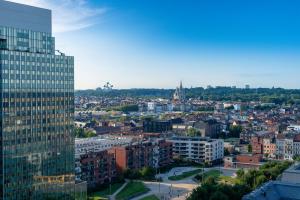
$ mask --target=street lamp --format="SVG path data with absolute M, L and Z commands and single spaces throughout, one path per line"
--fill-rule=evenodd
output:
M 172 186 L 173 188 L 172 183 L 171 181 L 170 193 L 170 197 L 172 197 Z M 173 175 L 175 178 L 176 174 L 176 171 L 174 171 Z

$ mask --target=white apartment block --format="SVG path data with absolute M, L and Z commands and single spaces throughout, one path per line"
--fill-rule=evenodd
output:
M 89 138 L 76 138 L 75 141 L 75 155 L 78 156 L 82 154 L 85 154 L 89 152 L 95 152 L 104 150 L 117 146 L 125 146 L 131 143 L 132 143 L 133 139 L 132 137 L 117 137 L 105 135 L 103 136 L 101 136 Z
M 300 155 L 300 142 L 298 138 L 296 137 L 294 138 L 289 138 L 277 139 L 276 142 L 276 154 L 278 158 L 286 160 L 293 160 L 293 157 L 297 155 Z
M 205 162 L 209 163 L 213 163 L 223 159 L 224 155 L 224 141 L 220 139 L 212 139 L 205 137 L 173 137 L 173 138 L 169 140 L 169 141 L 173 143 L 173 153 L 174 157 L 178 157 L 199 163 L 203 163 Z

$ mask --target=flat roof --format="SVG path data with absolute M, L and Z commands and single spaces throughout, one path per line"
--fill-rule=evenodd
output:
M 51 10 L 22 4 L 7 1 L 1 0 L 0 1 L 0 26 L 17 28 L 22 29 L 26 29 L 35 31 L 48 33 L 52 34 L 52 17 Z

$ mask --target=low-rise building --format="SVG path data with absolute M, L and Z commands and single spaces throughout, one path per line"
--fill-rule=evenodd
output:
M 144 132 L 154 132 L 158 133 L 165 132 L 172 130 L 172 124 L 171 120 L 162 121 L 160 120 L 145 119 L 143 123 L 143 128 Z
M 75 154 L 85 154 L 89 152 L 96 152 L 111 148 L 111 147 L 118 146 L 125 146 L 131 143 L 132 143 L 133 139 L 132 137 L 126 137 L 102 136 L 98 136 L 100 137 L 84 138 L 76 138 L 75 141 Z
M 253 136 L 251 139 L 252 153 L 255 154 L 263 154 L 263 138 L 258 136 Z
M 262 155 L 260 154 L 253 154 L 255 155 L 249 154 L 243 154 L 239 155 L 233 156 L 228 156 L 224 158 L 224 167 L 227 168 L 257 168 L 261 166 L 262 159 Z
M 263 154 L 268 157 L 274 158 L 276 153 L 276 144 L 273 139 L 269 138 L 264 138 L 263 141 Z
M 296 156 L 300 155 L 300 134 L 296 135 L 290 134 L 286 134 L 288 135 L 278 135 L 278 136 L 276 140 L 276 157 L 280 159 L 289 160 L 293 160 L 293 157 Z
M 208 119 L 203 121 L 197 122 L 193 126 L 201 132 L 201 136 L 204 137 L 217 138 L 221 132 L 221 124 L 215 119 Z
M 169 140 L 169 141 L 173 143 L 173 154 L 175 157 L 179 157 L 185 159 L 195 162 L 200 163 L 209 163 L 211 164 L 216 163 L 222 160 L 224 156 L 224 141 L 220 139 L 212 139 L 205 137 L 190 137 L 184 136 L 182 137 L 174 137 Z

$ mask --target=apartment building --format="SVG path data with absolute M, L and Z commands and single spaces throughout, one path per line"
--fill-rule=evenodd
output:
M 163 139 L 157 139 L 157 140 L 153 142 L 154 147 L 153 150 L 153 167 L 158 168 L 167 166 L 172 163 L 172 143 L 167 141 Z
M 263 154 L 266 156 L 271 157 L 275 157 L 276 151 L 276 144 L 274 140 L 270 138 L 264 138 L 263 141 Z
M 114 147 L 108 150 L 109 153 L 113 154 L 116 160 L 116 167 L 119 173 L 127 169 L 136 170 L 138 170 L 144 167 L 153 167 L 153 146 L 152 142 L 148 141 L 145 142 L 138 142 L 130 144 L 127 146 L 122 146 Z
M 88 189 L 89 188 L 95 188 L 98 186 L 109 183 L 116 179 L 117 175 L 116 170 L 116 165 L 114 155 L 108 152 L 110 151 L 107 150 L 101 150 L 103 151 L 94 152 L 90 152 L 86 154 L 83 154 L 76 158 L 76 165 L 77 165 L 75 170 L 76 172 L 76 179 L 83 180 L 87 182 Z
M 288 160 L 292 160 L 294 156 L 300 155 L 300 134 L 296 135 L 289 134 L 287 135 L 278 135 L 277 139 L 276 140 L 276 157 L 280 159 Z
M 212 164 L 218 162 L 222 160 L 224 156 L 224 141 L 220 139 L 212 139 L 205 137 L 190 137 L 184 136 L 186 137 L 173 137 L 172 139 L 168 140 L 173 143 L 173 156 L 185 159 L 199 163 L 208 163 Z
M 263 132 L 258 132 L 260 133 L 256 135 L 251 138 L 252 153 L 255 154 L 261 154 L 265 156 L 271 157 L 275 157 L 276 151 L 276 147 L 275 136 L 276 135 L 271 132 L 267 132 L 261 131 Z

